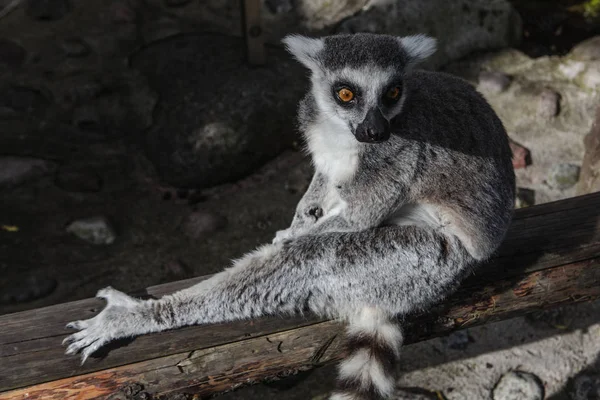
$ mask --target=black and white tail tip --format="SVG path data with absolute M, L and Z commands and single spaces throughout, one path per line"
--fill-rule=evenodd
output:
M 331 396 L 329 400 L 363 400 L 390 399 L 394 394 L 396 382 L 395 371 L 400 349 L 403 339 L 402 332 L 398 324 L 394 323 L 387 314 L 373 308 L 364 308 L 358 316 L 350 320 L 348 328 L 348 338 L 349 356 L 339 364 L 339 375 L 337 389 Z

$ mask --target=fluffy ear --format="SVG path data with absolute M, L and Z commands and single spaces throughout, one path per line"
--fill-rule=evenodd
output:
M 416 64 L 421 62 L 436 52 L 437 43 L 436 39 L 423 34 L 414 35 L 399 38 L 400 43 L 403 48 L 408 54 L 410 64 Z
M 282 41 L 285 45 L 288 52 L 289 52 L 299 61 L 308 68 L 312 70 L 318 69 L 318 54 L 324 47 L 324 41 L 321 39 L 311 38 L 299 35 L 287 35 Z

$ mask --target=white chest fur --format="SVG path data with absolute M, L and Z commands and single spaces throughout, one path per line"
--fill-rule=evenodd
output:
M 337 184 L 342 183 L 352 178 L 356 172 L 359 162 L 359 146 L 357 141 L 347 127 L 328 121 L 316 125 L 308 132 L 307 139 L 309 149 L 311 153 L 316 170 L 326 176 L 330 182 Z

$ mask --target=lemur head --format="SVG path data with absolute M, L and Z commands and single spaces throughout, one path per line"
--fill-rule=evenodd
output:
M 390 121 L 400 112 L 404 98 L 403 77 L 410 68 L 435 52 L 436 43 L 435 39 L 422 35 L 403 37 L 364 33 L 345 35 L 337 35 L 320 38 L 311 38 L 291 34 L 282 40 L 290 53 L 312 72 L 312 93 L 321 116 L 348 128 L 358 141 L 368 143 L 376 143 L 386 141 L 390 136 Z

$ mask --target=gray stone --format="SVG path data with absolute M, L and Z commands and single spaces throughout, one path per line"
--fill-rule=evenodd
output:
M 269 62 L 267 66 L 259 68 L 250 67 L 245 60 L 245 45 L 243 39 L 218 35 L 185 34 L 163 40 L 147 47 L 132 58 L 131 63 L 148 77 L 151 87 L 158 92 L 160 99 L 154 113 L 155 123 L 141 139 L 147 155 L 156 167 L 162 179 L 176 187 L 208 187 L 242 178 L 291 145 L 296 136 L 295 119 L 297 104 L 305 89 L 303 78 L 307 73 L 282 50 L 267 47 Z
M 170 7 L 180 7 L 190 3 L 191 0 L 165 0 L 165 4 Z
M 0 304 L 10 304 L 21 303 L 35 300 L 49 295 L 54 291 L 58 284 L 55 279 L 45 276 L 32 275 L 19 282 L 12 282 L 8 285 L 6 287 L 0 288 Z
M 274 14 L 288 13 L 293 9 L 292 0 L 265 0 L 265 4 L 269 11 Z
M 27 0 L 25 7 L 25 11 L 27 15 L 35 19 L 42 20 L 57 20 L 63 18 L 71 9 L 71 3 L 67 0 Z
M 511 77 L 501 72 L 493 71 L 482 71 L 479 75 L 479 80 L 478 89 L 485 92 L 489 92 L 491 94 L 495 94 L 500 93 L 506 90 L 512 81 Z
M 90 48 L 88 44 L 82 39 L 78 38 L 67 38 L 62 41 L 60 45 L 62 49 L 66 56 L 71 57 L 84 57 L 90 54 Z
M 467 330 L 461 330 L 451 333 L 445 340 L 446 344 L 450 349 L 457 350 L 462 350 L 466 349 L 469 344 L 474 341 L 470 336 Z
M 538 106 L 538 115 L 545 118 L 550 118 L 554 117 L 558 115 L 560 111 L 560 94 L 554 90 L 549 88 L 545 88 L 542 92 L 539 97 Z
M 66 231 L 93 245 L 108 245 L 113 243 L 116 239 L 116 235 L 113 229 L 105 217 L 93 217 L 89 218 L 74 221 L 66 227 Z
M 56 167 L 54 163 L 40 159 L 25 157 L 2 156 L 4 157 L 0 157 L 0 190 L 12 188 L 41 177 L 52 172 Z
M 102 179 L 94 169 L 89 167 L 85 167 L 71 166 L 67 165 L 59 168 L 56 175 L 55 184 L 60 188 L 66 191 L 70 192 L 91 193 L 100 191 L 103 183 Z
M 492 394 L 493 400 L 544 400 L 544 388 L 542 383 L 536 375 L 527 372 L 519 371 L 511 371 L 502 376 L 494 388 Z
M 600 101 L 600 85 L 588 87 L 585 78 L 588 72 L 600 67 L 600 61 L 578 61 L 572 53 L 562 56 L 531 58 L 520 51 L 513 49 L 504 49 L 499 51 L 474 55 L 445 67 L 444 71 L 460 76 L 477 85 L 480 71 L 497 71 L 512 77 L 512 82 L 508 88 L 500 93 L 481 92 L 499 116 L 511 139 L 530 150 L 531 163 L 522 163 L 518 157 L 514 159 L 516 169 L 517 185 L 535 190 L 536 204 L 559 200 L 577 195 L 575 186 L 564 189 L 549 184 L 549 177 L 557 164 L 572 164 L 581 165 L 585 153 L 584 138 L 594 121 L 596 108 Z M 574 178 L 568 184 L 575 182 Z
M 425 389 L 419 388 L 401 388 L 397 388 L 392 399 L 397 400 L 438 400 L 442 398 L 441 393 L 433 392 Z
M 23 86 L 10 85 L 5 87 L 0 87 L 0 107 L 5 107 L 21 113 L 35 114 L 42 115 L 50 104 L 48 97 L 48 93 L 42 93 L 41 90 Z
M 4 65 L 11 68 L 17 68 L 21 66 L 24 62 L 27 54 L 24 48 L 18 44 L 13 41 L 5 39 L 0 39 L 0 65 Z
M 143 40 L 146 44 L 176 35 L 182 32 L 182 29 L 179 21 L 175 18 L 168 16 L 163 16 L 155 20 L 151 20 L 141 26 L 141 32 Z
M 516 208 L 522 208 L 529 207 L 535 204 L 535 191 L 530 189 L 524 188 L 517 188 L 516 201 L 516 205 L 515 203 Z
M 500 0 L 491 1 L 485 0 L 452 1 L 442 0 L 430 1 L 396 0 L 391 2 L 372 2 L 368 8 L 343 22 L 338 29 L 339 32 L 370 32 L 403 35 L 418 33 L 426 33 L 438 39 L 438 50 L 427 63 L 428 66 L 436 67 L 458 59 L 476 51 L 511 46 L 519 43 L 522 33 L 522 24 L 519 15 L 508 1 Z
M 600 36 L 596 36 L 586 40 L 578 44 L 572 49 L 570 53 L 572 58 L 577 60 L 584 61 L 591 61 L 600 60 Z
M 586 371 L 579 374 L 569 382 L 569 394 L 570 400 L 593 400 L 600 399 L 600 373 L 591 371 Z
M 199 239 L 217 231 L 223 228 L 227 224 L 227 220 L 222 216 L 211 213 L 200 211 L 195 211 L 188 216 L 183 225 L 183 229 L 187 236 L 193 239 Z
M 568 189 L 576 185 L 579 179 L 580 170 L 580 166 L 574 164 L 568 163 L 561 163 L 555 165 L 551 168 L 547 179 L 547 183 L 550 187 L 562 190 Z

